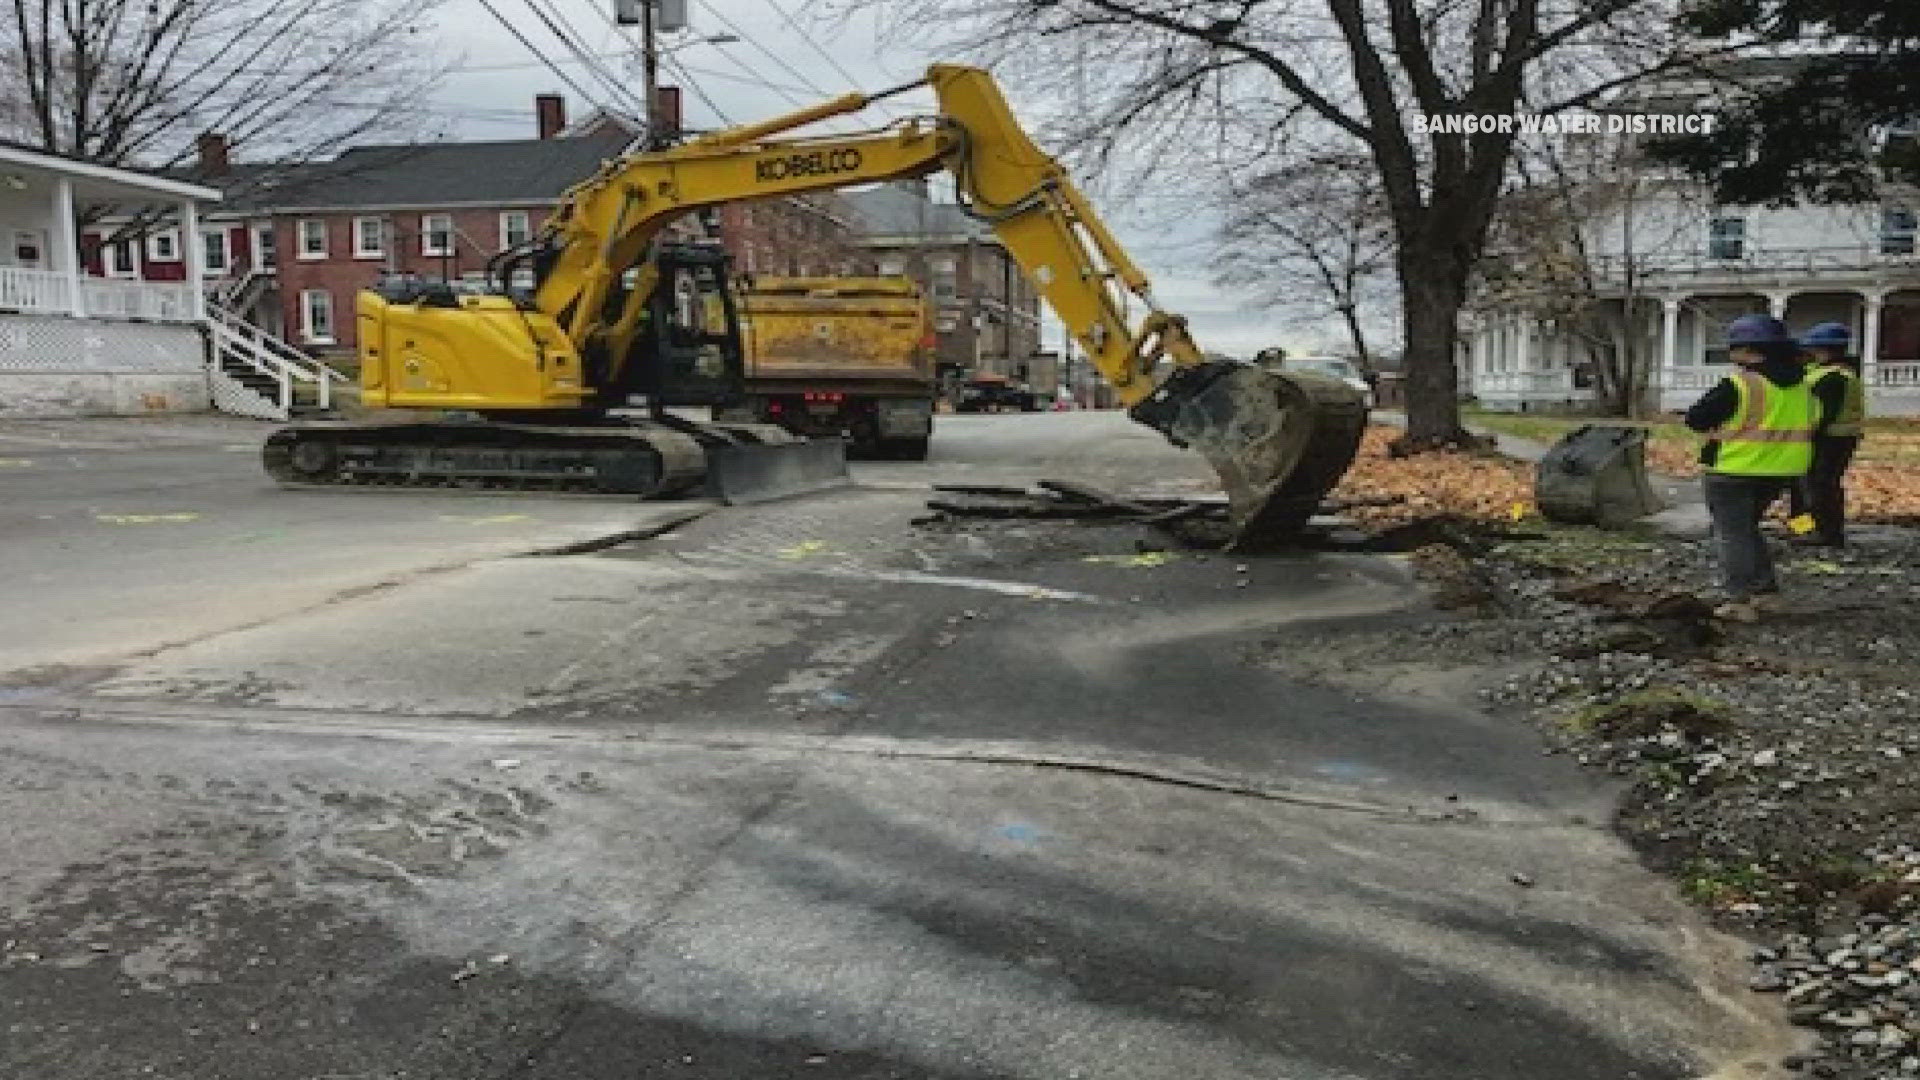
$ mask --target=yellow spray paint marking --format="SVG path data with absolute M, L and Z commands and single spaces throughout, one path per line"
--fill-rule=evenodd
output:
M 1178 556 L 1172 552 L 1162 551 L 1149 551 L 1129 556 L 1123 555 L 1097 555 L 1084 557 L 1083 562 L 1130 567 L 1157 567 L 1175 560 Z
M 31 467 L 34 463 L 31 459 L 15 458 L 0 458 L 0 468 L 22 468 Z
M 514 523 L 533 520 L 532 515 L 517 513 L 485 516 L 439 515 L 439 519 L 443 521 L 477 525 Z
M 782 559 L 797 560 L 826 552 L 828 546 L 822 541 L 813 540 L 779 550 L 776 554 Z
M 1786 523 L 1790 531 L 1798 535 L 1804 535 L 1812 532 L 1817 525 L 1810 514 L 1800 514 L 1789 518 Z
M 105 523 L 119 525 L 135 525 L 190 522 L 199 519 L 199 513 L 182 513 L 150 514 L 96 514 L 96 520 Z
M 1524 520 L 1527 512 L 1525 503 L 1516 502 L 1511 506 L 1510 515 L 1512 521 L 1517 522 Z

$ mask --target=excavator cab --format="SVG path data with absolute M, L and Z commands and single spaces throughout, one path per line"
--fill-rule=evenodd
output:
M 655 261 L 657 279 L 641 332 L 635 336 L 624 370 L 626 389 L 662 406 L 708 406 L 733 404 L 744 397 L 744 354 L 737 307 L 729 282 L 728 257 L 720 248 L 687 244 L 662 245 Z
M 740 401 L 744 394 L 744 350 L 737 303 L 729 279 L 729 258 L 723 250 L 707 244 L 659 244 L 650 265 L 629 267 L 610 288 L 604 305 L 607 321 L 617 320 L 633 289 L 650 286 L 652 292 L 642 302 L 641 315 L 618 366 L 611 362 L 602 343 L 591 344 L 585 354 L 589 382 L 598 389 L 597 403 L 604 408 L 623 408 L 639 396 L 660 407 L 726 405 Z

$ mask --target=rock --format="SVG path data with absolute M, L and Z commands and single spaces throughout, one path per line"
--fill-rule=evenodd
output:
M 1858 1046 L 1879 1046 L 1879 1033 L 1872 1030 L 1857 1030 L 1852 1033 L 1848 1040 L 1851 1045 Z
M 1534 885 L 1534 879 L 1524 873 L 1516 872 L 1510 875 L 1510 880 L 1515 884 L 1524 887 L 1530 887 Z
M 1835 1010 L 1824 1012 L 1818 1017 L 1821 1023 L 1832 1027 L 1853 1029 L 1869 1027 L 1873 1021 L 1872 1016 L 1865 1009 L 1853 1008 L 1854 1009 Z
M 1779 760 L 1778 750 L 1766 749 L 1757 752 L 1752 755 L 1751 764 L 1756 767 L 1763 768 L 1771 767 L 1777 764 Z

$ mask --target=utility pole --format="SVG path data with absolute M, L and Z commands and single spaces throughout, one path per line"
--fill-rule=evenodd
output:
M 656 26 L 656 0 L 641 0 L 643 78 L 646 110 L 645 115 L 647 144 L 650 149 L 663 149 L 665 144 L 661 129 L 658 81 L 658 50 Z

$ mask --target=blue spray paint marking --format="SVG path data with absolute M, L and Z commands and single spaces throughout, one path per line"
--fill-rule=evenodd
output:
M 1022 843 L 1035 843 L 1039 838 L 1039 833 L 1033 826 L 1023 823 L 1014 823 L 1000 826 L 997 830 L 1002 838 Z
M 1329 760 L 1316 763 L 1312 768 L 1316 774 L 1343 780 L 1354 781 L 1376 782 L 1388 779 L 1390 774 L 1375 767 L 1358 762 L 1339 760 Z

